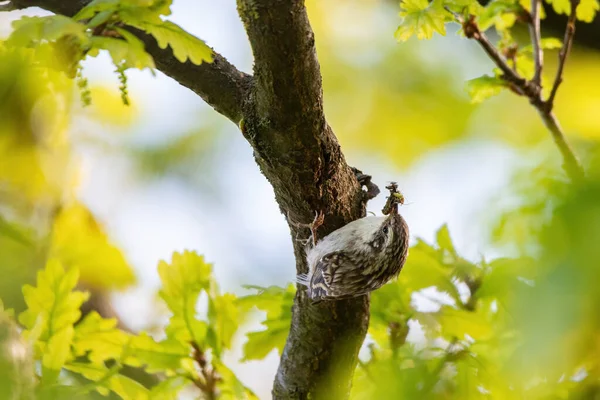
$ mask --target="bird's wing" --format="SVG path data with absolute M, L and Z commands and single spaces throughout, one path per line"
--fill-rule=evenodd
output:
M 353 257 L 342 251 L 337 251 L 325 255 L 318 261 L 314 268 L 309 287 L 309 295 L 313 300 L 334 299 L 346 298 L 359 296 L 365 294 L 371 290 L 370 285 L 370 277 L 362 274 L 363 266 L 359 264 L 357 257 Z

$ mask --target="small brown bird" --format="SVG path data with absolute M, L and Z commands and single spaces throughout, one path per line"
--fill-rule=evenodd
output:
M 398 275 L 404 264 L 408 254 L 409 230 L 405 221 L 398 212 L 398 204 L 404 204 L 404 198 L 397 189 L 397 184 L 393 183 L 386 188 L 390 190 L 390 195 L 383 210 L 385 217 L 368 216 L 354 221 L 331 233 L 316 243 L 308 243 L 306 253 L 309 270 L 308 274 L 298 274 L 297 282 L 307 287 L 308 296 L 314 301 L 343 299 L 363 295 L 379 288 Z

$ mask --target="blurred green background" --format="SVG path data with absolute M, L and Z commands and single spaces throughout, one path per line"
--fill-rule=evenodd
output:
M 401 210 L 410 225 L 414 246 L 401 278 L 373 295 L 371 332 L 362 353 L 352 396 L 358 398 L 549 399 L 600 398 L 600 291 L 600 150 L 600 53 L 580 43 L 591 43 L 586 27 L 569 60 L 554 110 L 590 175 L 587 182 L 571 186 L 560 168 L 561 157 L 532 106 L 508 91 L 478 106 L 471 103 L 463 82 L 490 72 L 493 66 L 477 45 L 451 32 L 428 41 L 395 42 L 393 34 L 399 23 L 397 2 L 370 0 L 309 0 L 307 4 L 315 35 L 323 77 L 326 113 L 350 164 L 371 175 L 380 188 L 389 180 L 398 181 L 408 203 Z M 149 72 L 129 71 L 130 107 L 121 104 L 117 80 L 106 54 L 86 61 L 84 73 L 90 80 L 93 106 L 82 107 L 75 84 L 60 73 L 39 74 L 28 57 L 2 48 L 0 72 L 0 295 L 6 307 L 23 310 L 21 288 L 50 257 L 82 269 L 82 285 L 94 294 L 95 307 L 117 316 L 127 329 L 160 332 L 167 313 L 156 303 L 157 263 L 175 251 L 194 249 L 215 264 L 215 276 L 225 290 L 243 294 L 242 284 L 285 286 L 294 279 L 294 262 L 289 233 L 268 185 L 253 161 L 251 149 L 234 126 L 203 103 L 198 97 L 160 73 L 155 79 Z M 240 68 L 251 72 L 251 53 L 233 2 L 176 0 L 171 19 L 208 42 Z M 226 356 L 230 366 L 261 398 L 268 398 L 278 359 L 277 350 L 240 362 L 246 332 L 259 329 L 260 317 L 239 327 L 236 349 Z M 0 13 L 0 32 L 7 37 L 11 22 L 23 15 L 40 15 L 44 12 L 34 9 L 24 12 Z M 558 51 L 548 51 L 545 74 L 553 77 Z M 369 209 L 379 214 L 384 198 L 372 200 Z

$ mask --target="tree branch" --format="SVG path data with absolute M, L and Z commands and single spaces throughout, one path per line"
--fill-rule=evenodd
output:
M 533 83 L 539 87 L 541 87 L 541 83 L 543 63 L 543 51 L 541 47 L 540 17 L 540 6 L 541 8 L 540 0 L 531 0 L 531 20 L 529 24 L 529 29 L 533 48 L 533 52 L 535 71 L 533 79 Z
M 310 222 L 316 210 L 325 213 L 325 222 L 318 233 L 325 235 L 366 214 L 366 198 L 353 172 L 347 164 L 334 134 L 324 118 L 321 77 L 314 45 L 314 35 L 310 26 L 303 0 L 238 0 L 238 10 L 246 28 L 255 58 L 254 79 L 242 73 L 217 54 L 214 63 L 197 66 L 178 63 L 169 51 L 158 49 L 150 39 L 135 31 L 145 42 L 159 69 L 199 94 L 217 110 L 239 124 L 243 134 L 253 148 L 256 161 L 262 172 L 272 185 L 281 211 L 295 221 Z M 367 332 L 369 316 L 369 296 L 313 305 L 300 289 L 295 298 L 290 332 L 273 387 L 273 399 L 342 399 L 348 397 L 352 376 L 358 360 L 358 353 Z M 71 16 L 90 0 L 18 0 L 22 6 L 37 6 Z M 307 271 L 304 249 L 298 241 L 294 240 L 297 273 Z M 301 236 L 300 228 L 290 224 L 292 239 Z
M 127 28 L 134 33 L 146 44 L 146 49 L 152 56 L 158 69 L 185 87 L 189 88 L 202 98 L 218 112 L 238 124 L 242 118 L 242 106 L 252 79 L 250 75 L 241 72 L 221 55 L 215 52 L 213 54 L 214 61 L 210 63 L 194 64 L 189 61 L 182 63 L 175 58 L 170 48 L 161 49 L 152 36 L 134 28 Z M 92 0 L 13 0 L 12 4 L 18 9 L 36 6 L 55 13 L 70 16 L 74 15 Z
M 552 112 L 555 97 L 559 86 L 562 82 L 563 78 L 562 79 L 563 72 L 567 57 L 570 52 L 572 45 L 575 32 L 576 13 L 576 9 L 579 4 L 580 0 L 571 0 L 571 12 L 569 16 L 566 28 L 562 47 L 559 53 L 559 61 L 556 76 L 549 96 L 546 102 L 548 112 Z
M 549 130 L 563 157 L 563 168 L 572 181 L 578 181 L 584 178 L 585 174 L 582 166 L 566 139 L 561 127 L 551 109 L 550 97 L 547 101 L 542 100 L 540 86 L 533 81 L 529 81 L 522 77 L 515 71 L 511 69 L 506 61 L 488 39 L 486 35 L 479 29 L 474 16 L 470 16 L 468 20 L 463 19 L 461 15 L 457 14 L 446 8 L 452 14 L 462 26 L 466 37 L 477 41 L 488 55 L 503 72 L 502 78 L 511 84 L 511 88 L 515 90 L 516 92 L 529 98 L 530 103 L 534 106 L 540 115 L 544 123 Z M 574 17 L 575 11 L 572 11 L 570 19 Z M 561 58 L 563 65 L 566 54 Z M 570 33 L 568 24 L 566 36 Z M 571 0 L 574 2 L 579 2 L 579 0 Z M 572 27 L 574 33 L 574 21 Z M 569 41 L 572 41 L 572 33 Z M 565 38 L 564 48 L 567 42 Z
M 311 222 L 316 210 L 325 213 L 325 221 L 318 233 L 324 235 L 365 214 L 365 198 L 356 177 L 345 161 L 336 138 L 324 117 L 322 95 L 321 77 L 314 45 L 314 36 L 302 0 L 238 0 L 238 11 L 244 23 L 254 54 L 254 84 L 251 90 L 251 102 L 245 105 L 242 131 L 254 149 L 257 163 L 274 188 L 276 199 L 282 211 L 295 222 Z M 358 358 L 358 352 L 366 334 L 369 316 L 369 303 L 368 296 L 347 300 L 312 304 L 300 288 L 294 300 L 292 324 L 273 387 L 273 399 L 342 399 L 348 396 L 352 377 Z M 296 271 L 302 274 L 307 271 L 304 249 L 299 242 L 295 241 Z M 304 234 L 295 224 L 289 223 L 293 239 Z

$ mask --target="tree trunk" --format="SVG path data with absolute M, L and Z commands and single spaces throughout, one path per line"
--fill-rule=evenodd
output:
M 273 187 L 278 205 L 288 219 L 296 260 L 296 271 L 289 270 L 290 281 L 295 279 L 295 274 L 307 272 L 304 250 L 296 238 L 306 238 L 309 233 L 293 223 L 312 221 L 316 211 L 325 213 L 325 222 L 318 231 L 321 236 L 365 215 L 365 196 L 351 168 L 347 165 L 334 133 L 327 123 L 323 111 L 321 75 L 315 49 L 315 41 L 303 0 L 238 0 L 238 10 L 247 32 L 255 60 L 253 76 L 240 72 L 222 56 L 215 52 L 215 62 L 196 65 L 177 61 L 169 48 L 160 50 L 153 38 L 138 30 L 129 29 L 145 42 L 147 50 L 154 58 L 158 69 L 198 94 L 217 111 L 236 123 L 253 149 L 257 165 Z M 367 332 L 369 317 L 369 296 L 314 305 L 309 302 L 303 290 L 299 290 L 294 301 L 292 323 L 273 387 L 273 399 L 343 399 L 348 397 L 353 373 L 357 363 L 359 350 Z M 91 0 L 12 0 L 18 8 L 37 6 L 56 13 L 72 16 Z

